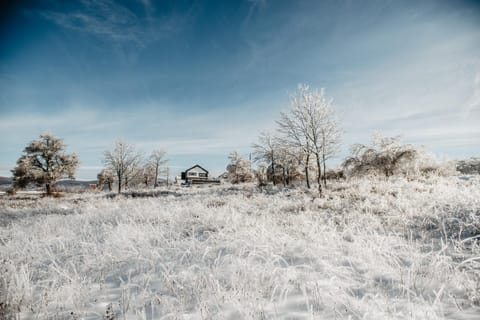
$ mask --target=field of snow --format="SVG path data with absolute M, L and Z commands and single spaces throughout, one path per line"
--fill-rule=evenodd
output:
M 323 199 L 304 189 L 279 190 L 271 188 L 260 191 L 252 186 L 227 186 L 172 189 L 152 197 L 106 197 L 94 194 L 53 199 L 31 197 L 17 200 L 3 196 L 0 202 L 0 319 L 341 319 L 480 319 L 480 177 L 461 178 L 457 177 L 443 178 L 436 177 L 420 181 L 363 179 L 331 184 Z

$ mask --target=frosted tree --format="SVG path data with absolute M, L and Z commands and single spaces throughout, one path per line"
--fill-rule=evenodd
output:
M 142 188 L 142 189 L 146 188 L 150 185 L 153 180 L 153 170 L 148 164 L 144 163 L 140 160 L 137 165 L 136 165 L 129 170 L 124 181 L 124 189 L 130 188 L 128 189 L 137 188 Z
M 148 162 L 139 170 L 141 170 L 140 174 L 142 181 L 142 183 L 146 189 L 147 188 L 152 184 L 155 189 L 155 187 L 157 183 L 155 182 L 158 176 L 156 173 L 155 168 Z
M 279 133 L 283 134 L 282 140 L 284 145 L 289 146 L 289 148 L 297 150 L 297 157 L 303 164 L 306 184 L 307 188 L 310 188 L 310 182 L 309 171 L 311 152 L 311 144 L 306 134 L 307 130 L 307 122 L 300 109 L 292 97 L 291 108 L 288 113 L 281 112 L 280 116 L 280 120 L 277 121 Z
M 165 169 L 165 173 L 166 185 L 169 186 L 170 182 L 170 168 L 167 166 Z
M 324 123 L 320 130 L 321 142 L 321 149 L 323 169 L 323 183 L 326 188 L 326 172 L 327 174 L 326 162 L 330 159 L 338 154 L 340 150 L 342 130 L 341 130 L 337 119 L 334 113 L 333 109 L 329 108 L 326 111 L 326 118 Z
M 276 172 L 278 172 L 277 176 L 279 177 L 285 186 L 289 185 L 293 182 L 299 179 L 301 175 L 298 170 L 301 163 L 297 155 L 298 150 L 284 144 L 279 144 L 277 151 Z
M 24 154 L 18 159 L 16 168 L 12 169 L 14 186 L 16 188 L 24 188 L 31 184 L 39 186 L 45 186 L 47 195 L 51 195 L 53 186 L 58 179 L 67 178 L 74 179 L 74 175 L 80 163 L 76 154 L 69 154 L 65 153 L 66 146 L 62 139 L 56 138 L 52 134 L 46 133 L 41 135 L 39 140 L 32 141 L 24 150 Z
M 258 138 L 258 143 L 255 143 L 252 145 L 253 149 L 254 159 L 256 162 L 263 163 L 267 166 L 267 179 L 273 182 L 274 186 L 276 184 L 275 177 L 275 169 L 277 164 L 276 161 L 279 144 L 278 140 L 269 133 L 265 132 L 261 132 Z
M 229 155 L 230 163 L 227 165 L 228 179 L 230 182 L 235 184 L 237 183 L 250 182 L 254 180 L 254 175 L 251 169 L 251 165 L 250 161 L 243 158 L 239 156 L 239 155 L 235 150 Z
M 294 146 L 290 145 L 285 141 L 264 131 L 259 135 L 258 142 L 252 145 L 253 148 L 254 160 L 258 163 L 266 166 L 266 175 L 267 181 L 271 181 L 274 185 L 277 183 L 282 183 L 286 186 L 299 175 L 297 168 L 299 162 L 296 153 L 297 151 Z
M 359 144 L 353 145 L 351 149 L 352 155 L 345 160 L 342 164 L 346 172 L 352 175 L 359 175 L 371 173 L 379 173 L 388 177 L 411 166 L 415 161 L 418 156 L 418 151 L 414 146 L 407 144 L 402 144 L 399 137 L 386 137 L 378 133 L 375 133 L 373 139 L 371 146 Z
M 121 193 L 121 191 L 124 186 L 128 186 L 129 181 L 138 175 L 138 168 L 142 160 L 142 156 L 139 152 L 135 150 L 134 146 L 120 140 L 115 143 L 114 149 L 105 151 L 103 160 L 106 167 L 114 173 L 116 177 L 118 186 L 118 193 Z
M 168 161 L 165 157 L 166 153 L 163 149 L 158 149 L 153 151 L 149 158 L 148 165 L 152 168 L 153 172 L 154 187 L 155 189 L 158 185 L 158 179 L 160 172 L 161 167 L 165 165 Z
M 254 175 L 257 180 L 258 184 L 258 186 L 262 187 L 267 185 L 268 180 L 267 173 L 267 169 L 265 166 L 261 165 L 257 167 L 258 168 L 254 171 Z
M 107 169 L 103 169 L 100 173 L 97 174 L 98 185 L 98 189 L 101 190 L 103 190 L 105 185 L 109 186 L 108 187 L 109 192 L 113 191 L 112 190 L 112 185 L 114 181 L 114 175 L 112 171 Z
M 310 155 L 314 156 L 316 161 L 317 177 L 317 181 L 319 192 L 322 193 L 322 163 L 324 171 L 326 168 L 326 160 L 335 155 L 337 151 L 340 140 L 340 132 L 338 123 L 335 119 L 335 113 L 332 107 L 332 100 L 326 97 L 324 89 L 312 91 L 307 85 L 299 85 L 297 90 L 291 97 L 291 108 L 288 113 L 281 113 L 281 119 L 277 122 L 279 126 L 279 131 L 283 133 L 286 141 L 290 144 L 299 148 L 305 156 L 305 171 L 307 186 L 309 187 L 308 167 L 309 168 Z

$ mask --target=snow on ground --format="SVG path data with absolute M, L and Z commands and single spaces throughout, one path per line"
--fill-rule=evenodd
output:
M 45 319 L 480 319 L 480 181 L 478 177 L 463 179 L 452 177 L 426 179 L 422 181 L 363 179 L 331 184 L 324 198 L 317 198 L 314 192 L 301 189 L 282 190 L 276 189 L 258 190 L 251 186 L 185 188 L 163 193 L 156 197 L 103 197 L 96 195 L 58 199 L 1 199 L 0 207 L 0 318 Z

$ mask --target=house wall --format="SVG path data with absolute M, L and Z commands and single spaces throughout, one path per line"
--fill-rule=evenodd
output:
M 195 167 L 187 171 L 186 172 L 186 178 L 189 179 L 196 179 L 200 178 L 201 179 L 207 179 L 208 177 L 208 173 L 204 170 L 198 167 Z M 201 177 L 200 174 L 205 174 L 206 176 Z M 190 175 L 193 173 L 195 175 Z

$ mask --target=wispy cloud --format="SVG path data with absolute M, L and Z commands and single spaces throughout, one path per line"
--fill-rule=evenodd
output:
M 265 0 L 247 0 L 247 1 L 249 4 L 249 9 L 246 17 L 244 21 L 244 25 L 248 24 L 251 18 L 254 13 L 265 8 L 267 3 L 267 1 Z
M 109 0 L 83 0 L 78 8 L 72 11 L 67 12 L 46 10 L 40 13 L 43 17 L 51 21 L 64 28 L 101 37 L 119 43 L 126 42 L 135 43 L 139 45 L 144 46 L 153 41 L 178 33 L 186 22 L 187 17 L 176 14 L 154 17 L 153 13 L 154 9 L 153 5 L 148 1 L 143 1 L 145 12 L 145 16 L 137 14 L 125 6 Z
M 241 2 L 225 1 L 221 4 L 151 1 L 78 0 L 80 2 L 50 2 L 32 8 L 24 31 L 25 45 L 19 47 L 13 32 L 10 45 L 11 65 L 3 64 L 0 76 L 0 112 L 5 111 L 0 122 L 0 159 L 2 163 L 13 163 L 27 142 L 46 130 L 63 137 L 72 151 L 78 150 L 85 166 L 95 166 L 101 163 L 102 152 L 119 137 L 136 144 L 146 152 L 161 146 L 182 159 L 218 156 L 220 163 L 234 149 L 246 154 L 260 131 L 274 129 L 279 111 L 289 106 L 288 95 L 299 82 L 305 82 L 316 88 L 325 87 L 328 96 L 334 98 L 345 130 L 344 149 L 354 142 L 368 142 L 372 131 L 381 130 L 388 134 L 403 134 L 410 141 L 458 155 L 467 155 L 478 149 L 478 118 L 480 114 L 480 68 L 478 19 L 473 22 L 473 13 L 458 5 L 445 5 L 428 1 L 422 4 L 376 1 L 361 4 L 354 1 L 326 2 L 304 1 L 291 2 L 252 0 Z M 460 151 L 452 149 L 454 145 L 471 146 Z M 30 32 L 33 27 L 44 28 L 38 32 Z

